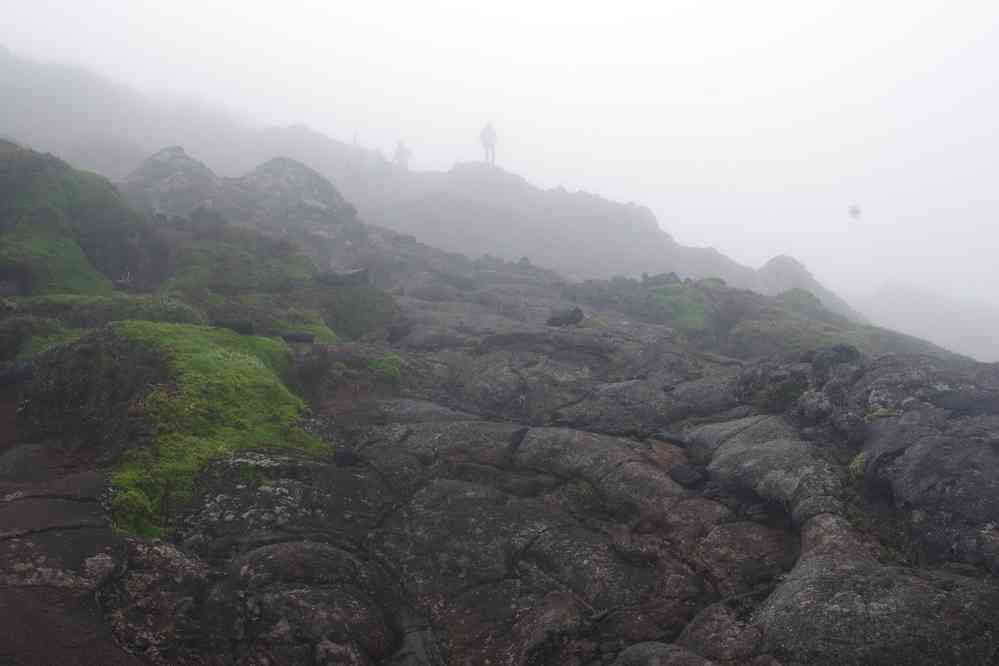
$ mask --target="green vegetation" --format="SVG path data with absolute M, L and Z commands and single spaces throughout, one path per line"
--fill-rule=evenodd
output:
M 847 341 L 842 330 L 830 325 L 802 318 L 789 316 L 776 312 L 773 316 L 744 320 L 736 324 L 731 330 L 728 337 L 728 353 L 741 357 L 762 357 L 783 353 L 798 353 Z
M 0 320 L 0 362 L 20 360 L 59 344 L 74 341 L 86 331 L 65 329 L 57 320 L 27 315 L 17 315 Z
M 328 326 L 338 334 L 350 339 L 358 338 L 371 331 L 390 322 L 397 315 L 397 306 L 390 295 L 379 289 L 367 286 L 353 286 L 327 289 L 315 289 L 301 296 L 315 302 Z
M 855 479 L 859 479 L 863 477 L 865 471 L 867 458 L 866 452 L 859 452 L 851 461 L 848 468 L 851 478 Z
M 114 321 L 131 320 L 143 320 L 176 323 L 203 324 L 207 322 L 205 316 L 195 308 L 168 296 L 136 295 L 115 292 L 105 295 L 55 294 L 18 300 L 16 305 L 18 313 L 58 319 L 63 325 L 79 328 L 95 328 Z
M 16 360 L 23 360 L 46 351 L 58 345 L 68 344 L 77 340 L 90 331 L 83 329 L 69 329 L 61 328 L 46 335 L 32 335 L 19 350 Z
M 848 328 L 852 325 L 850 320 L 843 316 L 826 309 L 819 298 L 806 289 L 795 288 L 784 292 L 775 297 L 777 302 L 790 312 L 800 316 Z
M 168 512 L 191 497 L 197 473 L 210 461 L 247 448 L 291 448 L 318 454 L 323 445 L 296 425 L 306 409 L 302 400 L 290 392 L 282 380 L 290 372 L 290 351 L 283 343 L 270 339 L 239 335 L 229 331 L 198 326 L 131 321 L 114 325 L 114 331 L 137 343 L 148 345 L 166 356 L 171 376 L 170 384 L 156 386 L 145 398 L 140 408 L 151 418 L 155 443 L 153 448 L 129 450 L 111 478 L 117 491 L 113 503 L 114 521 L 119 528 L 145 535 L 162 534 Z
M 368 369 L 374 374 L 376 381 L 394 384 L 401 382 L 402 376 L 402 360 L 397 354 L 387 354 L 369 362 Z
M 287 294 L 250 293 L 227 299 L 208 308 L 214 320 L 243 320 L 253 322 L 256 331 L 269 336 L 280 336 L 281 334 L 305 332 L 315 334 L 318 342 L 328 343 L 337 342 L 337 335 L 327 326 L 320 313 L 315 309 L 296 304 L 309 301 L 299 291 Z
M 252 321 L 255 331 L 268 336 L 305 332 L 314 334 L 319 342 L 335 342 L 339 336 L 357 338 L 392 320 L 397 311 L 393 298 L 381 290 L 367 286 L 327 287 L 315 284 L 316 269 L 311 261 L 290 242 L 272 239 L 251 230 L 227 228 L 213 231 L 178 249 L 177 269 L 173 277 L 164 285 L 163 292 L 193 305 L 205 313 L 211 321 Z
M 50 292 L 95 293 L 111 291 L 105 277 L 119 277 L 129 272 L 136 273 L 145 259 L 136 242 L 145 230 L 141 217 L 125 204 L 112 184 L 98 175 L 77 170 L 51 156 L 20 148 L 13 144 L 0 141 L 0 248 L 0 268 L 9 275 L 12 269 L 42 279 L 30 286 Z
M 315 336 L 315 342 L 329 344 L 337 342 L 338 338 L 334 331 L 328 327 L 318 315 L 299 310 L 290 310 L 286 315 L 286 319 L 278 321 L 279 334 L 300 333 L 308 333 Z
M 252 230 L 230 227 L 222 227 L 191 242 L 178 253 L 176 272 L 165 288 L 186 293 L 204 291 L 231 294 L 243 292 L 278 292 L 308 286 L 316 271 L 312 262 L 287 242 L 272 240 Z
M 172 299 L 149 295 L 135 295 L 113 292 L 106 295 L 87 295 L 68 293 L 54 294 L 7 301 L 6 317 L 0 320 L 0 361 L 20 360 L 42 352 L 56 345 L 74 341 L 92 330 L 114 321 L 139 320 L 185 323 L 204 323 L 205 319 L 196 309 Z
M 584 304 L 610 308 L 650 323 L 665 324 L 688 336 L 699 336 L 709 332 L 712 313 L 711 301 L 705 289 L 692 284 L 680 282 L 673 276 L 647 276 L 641 281 L 618 276 L 609 281 L 592 280 L 567 287 L 564 293 L 565 298 Z
M 708 327 L 708 310 L 707 301 L 704 295 L 700 290 L 681 283 L 657 288 L 652 291 L 655 299 L 655 305 L 665 313 L 669 325 L 687 335 L 695 335 L 705 332 Z
M 900 416 L 898 411 L 882 407 L 878 408 L 868 412 L 865 416 L 866 420 L 871 421 L 883 418 L 888 418 Z
M 112 289 L 110 282 L 94 268 L 77 242 L 65 231 L 60 230 L 61 213 L 52 208 L 33 211 L 27 219 L 19 224 L 10 232 L 0 236 L 0 272 L 11 276 L 24 287 L 35 293 L 61 293 L 94 294 L 109 293 Z

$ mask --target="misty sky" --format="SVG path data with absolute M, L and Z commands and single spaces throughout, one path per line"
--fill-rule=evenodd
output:
M 685 244 L 709 245 L 753 266 L 780 252 L 799 257 L 823 280 L 848 295 L 900 280 L 999 303 L 999 272 L 994 269 L 999 229 L 999 3 L 972 0 L 834 1 L 550 2 L 544 0 L 351 2 L 336 0 L 225 3 L 181 0 L 1 0 L 0 44 L 35 59 L 80 63 L 147 92 L 166 93 L 224 107 L 261 123 L 305 123 L 340 139 L 390 151 L 401 136 L 414 150 L 414 169 L 447 169 L 456 161 L 481 159 L 477 130 L 490 119 L 499 131 L 498 163 L 540 185 L 582 189 L 651 206 L 664 228 Z M 846 210 L 855 202 L 863 213 L 854 221 Z

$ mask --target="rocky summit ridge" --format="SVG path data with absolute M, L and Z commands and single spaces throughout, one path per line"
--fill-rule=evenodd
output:
M 671 272 L 693 279 L 721 278 L 731 285 L 774 296 L 793 289 L 806 289 L 821 299 L 827 309 L 860 322 L 866 320 L 805 270 L 753 269 L 711 248 L 685 246 L 665 231 L 647 207 L 612 201 L 591 193 L 536 187 L 520 176 L 484 163 L 461 163 L 444 172 L 423 172 L 397 168 L 377 151 L 340 141 L 302 125 L 263 128 L 253 127 L 210 109 L 177 108 L 78 68 L 38 63 L 3 50 L 0 54 L 0 96 L 9 102 L 0 109 L 0 131 L 20 143 L 57 154 L 79 166 L 120 182 L 156 170 L 146 156 L 166 145 L 182 145 L 224 178 L 243 175 L 277 155 L 293 159 L 331 181 L 368 223 L 389 228 L 444 250 L 474 256 L 487 252 L 513 262 L 524 256 L 575 281 Z M 204 188 L 191 194 L 202 201 L 215 199 L 215 184 L 193 165 L 187 176 Z

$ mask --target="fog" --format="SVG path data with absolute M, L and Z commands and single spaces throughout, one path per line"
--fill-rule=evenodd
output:
M 825 283 L 847 296 L 868 294 L 886 283 L 905 283 L 967 300 L 999 303 L 999 274 L 994 269 L 999 211 L 999 91 L 994 68 L 999 59 L 999 4 L 939 0 L 803 2 L 530 2 L 514 0 L 491 4 L 447 1 L 353 3 L 291 0 L 282 3 L 130 0 L 8 2 L 0 30 L 0 43 L 30 58 L 81 64 L 147 92 L 219 106 L 260 123 L 305 123 L 334 137 L 390 152 L 400 137 L 413 149 L 412 169 L 448 169 L 454 162 L 481 159 L 478 131 L 488 120 L 499 130 L 498 164 L 544 187 L 563 186 L 648 205 L 671 235 L 688 244 L 712 246 L 751 266 L 783 252 L 799 258 Z

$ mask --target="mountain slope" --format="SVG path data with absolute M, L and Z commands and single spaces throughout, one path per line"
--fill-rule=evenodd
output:
M 0 301 L 0 352 L 9 352 L 12 329 L 49 318 L 76 329 L 17 350 L 21 362 L 0 367 L 0 577 L 0 614 L 16 631 L 0 631 L 0 654 L 19 664 L 137 664 L 332 663 L 378 666 L 713 664 L 981 665 L 999 657 L 999 555 L 993 538 L 999 501 L 999 365 L 976 364 L 897 334 L 849 322 L 800 288 L 772 298 L 707 279 L 696 282 L 668 274 L 570 284 L 528 262 L 473 259 L 421 245 L 413 237 L 327 213 L 345 205 L 335 187 L 303 164 L 278 158 L 238 179 L 221 178 L 175 147 L 140 168 L 131 193 L 162 211 L 149 223 L 130 211 L 107 181 L 78 172 L 53 157 L 12 148 L 7 173 L 24 179 L 0 191 L 0 211 L 54 209 L 67 218 L 66 235 L 98 229 L 121 214 L 164 238 L 171 271 L 146 294 L 18 296 Z M 298 251 L 305 244 L 381 286 L 345 284 Z M 91 184 L 83 216 L 67 183 Z M 240 199 L 229 209 L 201 200 L 205 192 Z
M 52 291 L 71 291 L 79 293 L 107 292 L 111 289 L 110 280 L 149 281 L 159 269 L 155 249 L 149 243 L 149 230 L 142 220 L 126 203 L 112 184 L 96 174 L 76 170 L 58 158 L 23 148 L 0 140 L 0 281 L 11 283 L 6 289 L 22 294 Z
M 588 193 L 537 189 L 518 176 L 481 164 L 460 164 L 445 173 L 422 173 L 397 170 L 376 152 L 346 144 L 301 126 L 258 130 L 210 110 L 169 107 L 80 69 L 30 62 L 0 49 L 0 97 L 16 101 L 0 109 L 0 133 L 14 137 L 20 142 L 57 153 L 84 168 L 93 169 L 113 179 L 123 179 L 147 155 L 165 145 L 182 145 L 224 175 L 242 174 L 277 155 L 293 158 L 331 179 L 367 221 L 410 234 L 434 246 L 475 256 L 488 252 L 513 261 L 525 256 L 572 279 L 608 278 L 616 274 L 632 276 L 672 271 L 691 278 L 720 277 L 732 285 L 774 295 L 793 288 L 810 289 L 831 309 L 851 318 L 857 314 L 829 291 L 782 280 L 779 272 L 761 275 L 714 250 L 682 246 L 660 228 L 650 210 L 633 204 L 619 204 Z

